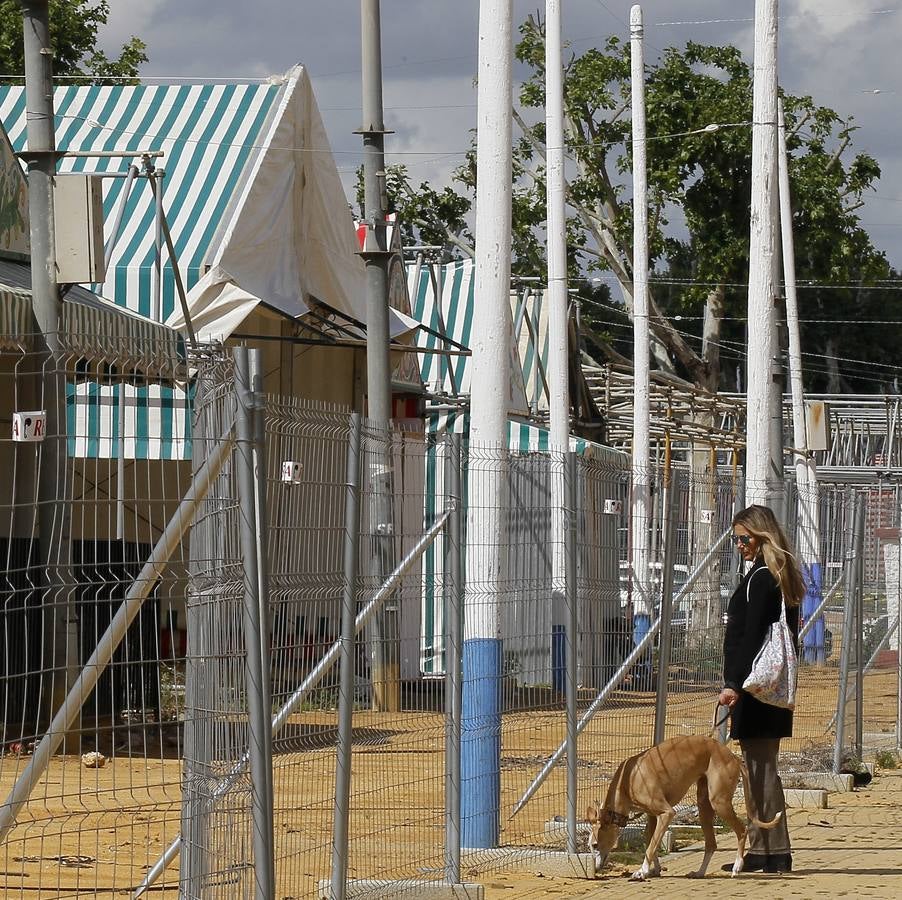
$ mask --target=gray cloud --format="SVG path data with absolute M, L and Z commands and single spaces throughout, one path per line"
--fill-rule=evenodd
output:
M 346 186 L 350 190 L 360 142 L 352 132 L 359 124 L 359 0 L 275 0 L 202 2 L 178 0 L 116 0 L 110 25 L 102 37 L 108 49 L 114 49 L 133 32 L 147 41 L 151 61 L 145 70 L 148 75 L 205 77 L 228 76 L 260 77 L 281 72 L 299 61 L 308 67 Z M 846 0 L 783 0 L 780 27 L 780 79 L 790 93 L 807 94 L 845 116 L 853 115 L 859 127 L 854 146 L 877 157 L 884 172 L 878 190 L 859 213 L 876 243 L 897 267 L 902 267 L 902 78 L 897 57 L 902 28 L 902 12 L 877 2 L 850 6 Z M 478 23 L 478 0 L 382 0 L 386 124 L 397 132 L 387 140 L 391 161 L 405 161 L 416 179 L 443 181 L 460 159 L 475 121 L 475 73 Z M 752 60 L 754 1 L 744 0 L 727 4 L 713 0 L 647 0 L 643 5 L 648 59 L 667 46 L 683 46 L 687 40 L 712 43 L 734 43 Z M 627 39 L 630 3 L 625 0 L 570 0 L 564 3 L 564 30 L 578 52 L 614 33 Z M 543 5 L 540 0 L 514 0 L 515 23 Z

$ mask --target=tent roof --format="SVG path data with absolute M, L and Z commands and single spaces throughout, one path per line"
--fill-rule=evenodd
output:
M 358 255 L 354 226 L 307 74 L 297 66 L 285 76 L 266 83 L 57 86 L 54 92 L 57 147 L 62 151 L 121 151 L 162 150 L 164 207 L 199 337 L 225 338 L 260 301 L 292 316 L 302 315 L 316 299 L 365 322 L 364 267 Z M 146 316 L 151 310 L 154 257 L 154 204 L 149 185 L 142 178 L 133 185 L 106 279 L 98 292 Z M 0 118 L 16 151 L 25 149 L 25 88 L 0 85 Z M 60 160 L 60 172 L 124 172 L 135 159 L 68 157 Z M 162 312 L 176 328 L 182 323 L 171 266 L 164 251 Z M 126 180 L 104 179 L 105 238 L 109 239 Z M 397 317 L 392 330 L 397 334 L 411 325 Z

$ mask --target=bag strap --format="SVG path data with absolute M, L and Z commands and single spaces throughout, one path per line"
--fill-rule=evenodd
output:
M 754 569 L 751 571 L 746 582 L 746 593 L 747 605 L 750 600 L 750 583 L 754 575 L 763 568 L 767 568 L 763 566 Z
M 787 616 L 785 600 L 781 589 L 781 607 L 779 619 L 783 624 L 787 624 Z M 750 583 L 754 574 L 763 569 L 767 566 L 762 566 L 752 570 L 746 583 L 747 587 L 746 593 L 747 605 L 750 600 Z

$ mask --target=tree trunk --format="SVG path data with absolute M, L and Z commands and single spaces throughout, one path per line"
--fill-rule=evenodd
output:
M 720 374 L 720 343 L 722 322 L 724 317 L 725 289 L 723 285 L 718 285 L 707 295 L 704 313 L 702 343 L 702 357 L 704 361 L 706 370 L 704 382 L 701 386 L 710 391 L 715 393 L 719 390 Z
M 842 382 L 836 357 L 837 353 L 837 349 L 835 339 L 831 337 L 826 340 L 825 351 L 828 378 L 827 387 L 827 394 L 838 394 L 842 392 Z
M 689 507 L 690 521 L 689 548 L 690 570 L 694 570 L 711 548 L 718 535 L 719 522 L 718 518 L 716 453 L 713 445 L 708 446 L 693 444 L 690 454 L 690 500 Z M 687 646 L 701 648 L 706 644 L 721 618 L 720 585 L 720 562 L 716 558 L 694 583 L 690 599 L 690 616 L 687 633 Z M 706 410 L 692 417 L 695 422 L 709 429 L 714 425 L 712 414 Z

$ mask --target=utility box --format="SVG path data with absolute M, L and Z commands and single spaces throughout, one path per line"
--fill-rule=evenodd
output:
M 54 209 L 57 268 L 57 280 L 61 283 L 101 283 L 105 280 L 102 180 L 98 175 L 58 175 L 54 180 Z
M 806 428 L 808 449 L 812 451 L 825 451 L 830 449 L 831 443 L 831 434 L 829 416 L 829 407 L 825 402 L 817 400 L 808 400 L 804 402 L 805 408 Z

